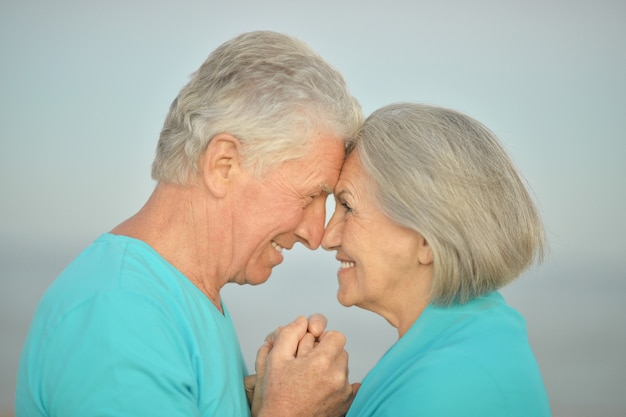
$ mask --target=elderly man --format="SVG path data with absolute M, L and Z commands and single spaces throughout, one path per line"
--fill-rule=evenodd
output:
M 363 121 L 359 105 L 348 92 L 341 75 L 299 40 L 271 32 L 254 32 L 238 36 L 215 49 L 172 103 L 159 139 L 152 175 L 158 184 L 142 210 L 93 242 L 54 282 L 39 303 L 20 361 L 16 400 L 16 416 L 248 416 L 250 411 L 243 384 L 247 372 L 229 313 L 219 296 L 225 283 L 260 284 L 268 280 L 273 267 L 283 262 L 283 251 L 299 242 L 312 249 L 318 248 L 323 234 L 326 196 L 334 189 L 343 162 L 345 145 Z M 350 404 L 354 390 L 347 378 L 347 358 L 341 333 L 323 332 L 324 321 L 299 318 L 272 335 L 273 345 L 262 364 L 264 372 L 256 393 L 259 416 L 342 416 Z

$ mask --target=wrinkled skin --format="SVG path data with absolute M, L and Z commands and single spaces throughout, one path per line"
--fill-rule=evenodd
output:
M 329 417 L 345 415 L 360 385 L 358 383 L 350 384 L 348 380 L 348 355 L 344 348 L 346 339 L 341 333 L 334 331 L 325 331 L 326 321 L 324 316 L 318 314 L 310 317 L 308 321 L 303 317 L 299 317 L 293 322 L 268 335 L 265 342 L 258 350 L 255 366 L 257 374 L 248 376 L 245 380 L 246 392 L 251 405 L 252 417 L 277 417 L 281 416 L 300 417 Z

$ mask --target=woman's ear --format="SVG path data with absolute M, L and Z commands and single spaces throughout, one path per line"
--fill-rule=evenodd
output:
M 226 133 L 221 133 L 212 138 L 201 157 L 200 162 L 201 177 L 210 192 L 219 198 L 224 197 L 229 187 L 240 171 L 240 153 L 241 145 L 238 139 L 233 135 Z
M 428 265 L 432 264 L 433 260 L 433 256 L 431 248 L 427 241 L 424 237 L 420 235 L 421 238 L 420 241 L 417 254 L 419 263 L 423 265 Z

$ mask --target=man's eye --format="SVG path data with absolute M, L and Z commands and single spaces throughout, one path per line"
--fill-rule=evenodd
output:
M 304 207 L 308 207 L 314 200 L 314 196 L 307 196 L 302 199 Z
M 351 212 L 352 210 L 350 206 L 345 202 L 340 202 L 341 206 L 345 209 L 345 212 Z

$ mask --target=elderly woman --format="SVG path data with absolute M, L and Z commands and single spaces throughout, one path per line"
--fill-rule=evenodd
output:
M 506 303 L 497 290 L 514 279 L 537 259 L 542 259 L 544 248 L 544 231 L 535 206 L 516 170 L 495 136 L 480 123 L 460 113 L 446 109 L 416 104 L 396 104 L 378 110 L 369 117 L 351 145 L 335 192 L 337 207 L 326 230 L 322 243 L 324 249 L 336 251 L 340 262 L 338 299 L 343 306 L 358 306 L 381 315 L 398 331 L 399 339 L 366 376 L 347 416 L 460 416 L 501 417 L 510 416 L 541 417 L 550 415 L 549 403 L 538 367 L 527 338 L 524 319 Z

